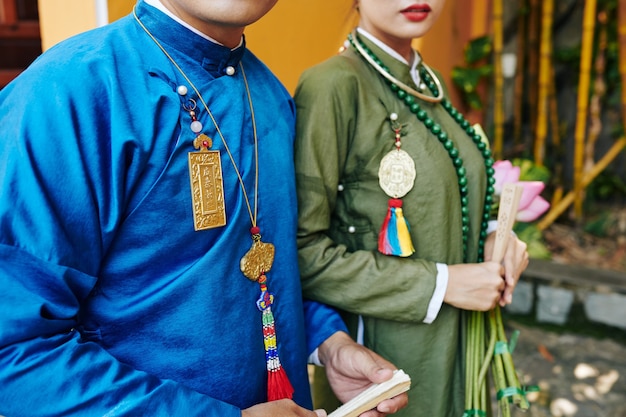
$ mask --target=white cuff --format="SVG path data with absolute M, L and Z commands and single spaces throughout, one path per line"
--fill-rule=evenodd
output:
M 445 264 L 437 263 L 437 273 L 435 291 L 434 289 L 433 295 L 429 303 L 426 316 L 423 321 L 425 323 L 430 324 L 436 319 L 441 308 L 447 287 L 448 283 L 448 266 Z
M 308 357 L 307 363 L 319 366 L 323 366 L 319 358 L 319 350 L 317 347 Z
M 488 236 L 491 233 L 496 231 L 497 230 L 498 222 L 497 220 L 489 220 L 488 222 L 488 226 L 486 232 Z

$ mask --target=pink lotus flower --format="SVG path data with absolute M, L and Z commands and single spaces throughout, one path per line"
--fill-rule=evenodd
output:
M 545 186 L 543 182 L 539 181 L 519 181 L 520 173 L 520 167 L 512 165 L 510 161 L 506 160 L 499 160 L 494 163 L 493 167 L 495 171 L 494 176 L 495 182 L 494 187 L 496 196 L 500 196 L 504 184 L 513 183 L 521 185 L 523 189 L 516 217 L 516 220 L 522 222 L 531 222 L 537 219 L 548 210 L 550 204 L 543 198 L 540 195 Z

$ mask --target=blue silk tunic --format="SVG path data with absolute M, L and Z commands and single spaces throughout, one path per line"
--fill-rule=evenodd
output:
M 131 15 L 112 24 L 71 38 L 49 50 L 0 93 L 0 416 L 239 416 L 240 409 L 266 401 L 266 369 L 261 314 L 255 303 L 260 294 L 259 284 L 244 278 L 238 264 L 251 245 L 250 218 L 233 165 L 211 119 L 200 104 L 195 113 L 221 154 L 227 224 L 223 227 L 194 232 L 188 161 L 195 135 L 190 128 L 191 119 L 176 88 L 180 85 L 188 86 L 188 98 L 199 99 L 177 69 Z M 244 45 L 232 51 L 200 37 L 149 5 L 139 2 L 136 11 L 141 20 L 199 89 L 222 132 L 254 206 L 254 141 L 250 109 L 239 63 L 243 63 L 254 106 L 259 148 L 258 222 L 263 241 L 275 244 L 276 256 L 268 277 L 268 288 L 275 296 L 274 312 L 281 361 L 295 389 L 294 399 L 303 406 L 311 407 L 306 364 L 307 354 L 343 325 L 335 312 L 321 305 L 307 303 L 304 315 L 296 253 L 296 211 L 292 144 L 294 136 L 294 107 L 288 93 L 275 77 Z M 237 69 L 233 75 L 226 75 L 228 65 Z

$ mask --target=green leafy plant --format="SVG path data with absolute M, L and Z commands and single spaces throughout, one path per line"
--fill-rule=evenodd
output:
M 464 50 L 465 66 L 457 66 L 453 67 L 451 74 L 452 81 L 460 90 L 463 101 L 472 109 L 479 110 L 483 109 L 483 101 L 478 90 L 480 83 L 491 75 L 493 71 L 492 65 L 488 63 L 488 58 L 492 52 L 492 42 L 490 36 L 484 36 L 469 41 Z

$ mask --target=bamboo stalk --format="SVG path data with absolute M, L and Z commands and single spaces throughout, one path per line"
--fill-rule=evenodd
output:
M 549 94 L 548 101 L 549 99 L 550 129 L 551 135 L 552 141 L 551 141 L 555 148 L 560 148 L 561 144 L 560 126 L 558 116 L 558 104 L 556 88 L 556 77 L 555 72 L 554 65 L 551 65 L 550 83 Z
M 539 166 L 544 166 L 545 147 L 545 143 L 548 132 L 548 120 L 549 108 L 548 110 L 552 69 L 552 28 L 554 4 L 552 0 L 544 0 L 542 6 L 542 14 L 539 71 L 539 81 L 537 101 L 537 106 L 536 133 L 534 147 L 534 163 Z
M 621 79 L 621 94 L 622 122 L 625 126 L 626 131 L 626 4 L 622 1 L 618 1 L 618 34 L 619 56 L 619 71 Z
M 522 134 L 521 136 L 523 117 L 523 107 L 525 71 L 526 29 L 526 15 L 522 12 L 525 8 L 527 0 L 520 0 L 521 5 L 518 9 L 518 26 L 516 39 L 517 43 L 517 48 L 516 71 L 514 89 L 514 128 L 513 132 L 514 138 L 514 144 L 518 145 L 522 143 Z
M 563 168 L 564 154 L 565 156 L 564 146 L 561 141 L 561 132 L 558 115 L 558 108 L 556 86 L 556 77 L 554 67 L 552 64 L 551 79 L 551 84 L 549 102 L 550 100 L 550 126 L 553 149 L 552 153 L 553 167 L 552 182 L 555 188 L 553 195 L 558 194 L 559 189 L 562 195 L 563 182 L 564 184 L 563 175 L 564 170 Z
M 503 83 L 504 85 L 502 66 L 503 34 L 503 0 L 493 0 L 492 20 L 493 26 L 494 82 L 494 122 L 494 139 L 492 151 L 494 159 L 501 159 L 503 150 L 503 126 L 504 122 Z
M 588 186 L 619 154 L 626 146 L 626 137 L 623 137 L 614 143 L 607 153 L 594 165 L 592 169 L 585 174 L 581 181 L 582 188 Z M 548 227 L 574 202 L 575 192 L 572 190 L 563 197 L 559 199 L 558 204 L 553 204 L 549 212 L 543 217 L 541 221 L 537 223 L 538 230 L 544 230 Z
M 587 126 L 587 114 L 589 99 L 589 94 L 591 71 L 591 65 L 595 24 L 596 4 L 596 0 L 585 0 L 583 23 L 579 83 L 578 87 L 577 110 L 574 139 L 574 190 L 575 194 L 574 205 L 574 212 L 576 220 L 582 217 L 583 188 L 583 164 L 585 141 Z
M 538 57 L 539 49 L 538 40 L 540 11 L 539 0 L 530 0 L 530 10 L 528 36 L 528 80 L 527 84 L 528 96 L 528 102 L 532 104 L 537 102 Z M 535 133 L 537 112 L 530 112 L 530 131 Z
M 598 37 L 598 44 L 594 66 L 595 72 L 593 87 L 593 92 L 590 100 L 589 111 L 589 124 L 588 137 L 585 146 L 583 167 L 583 171 L 586 172 L 593 168 L 595 159 L 595 146 L 602 130 L 602 122 L 601 118 L 602 104 L 602 99 L 605 97 L 606 87 L 604 80 L 606 64 L 607 30 L 606 24 L 607 20 L 606 12 L 602 11 L 598 15 L 599 30 Z

